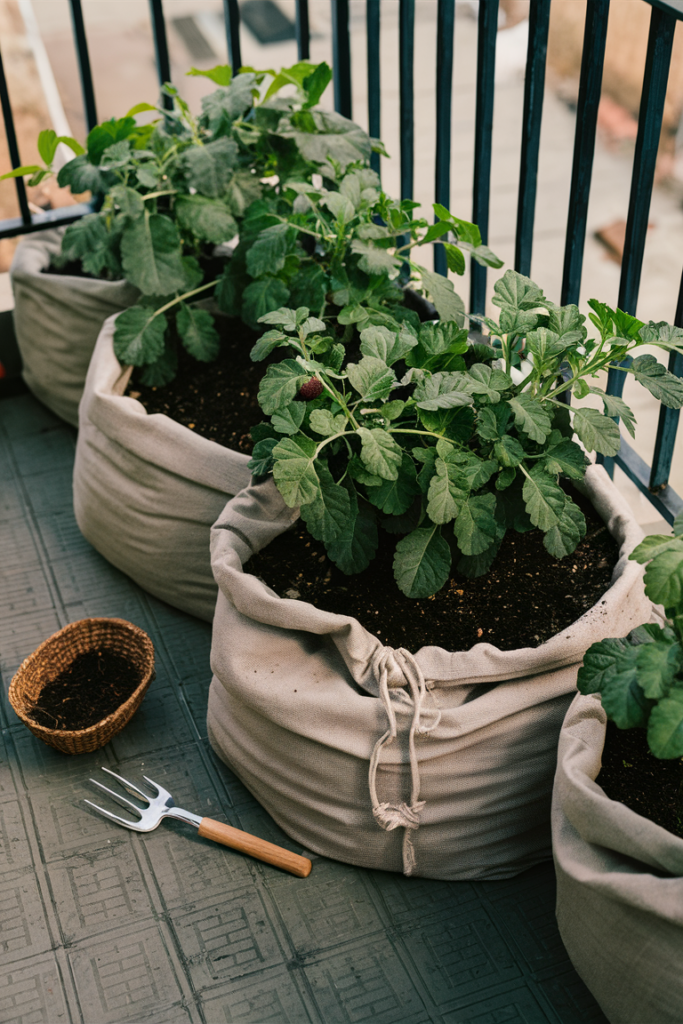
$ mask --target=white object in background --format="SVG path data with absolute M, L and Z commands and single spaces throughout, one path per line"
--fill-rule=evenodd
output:
M 499 85 L 515 81 L 524 77 L 527 57 L 529 24 L 528 20 L 524 19 L 510 28 L 498 32 L 496 44 L 495 84 Z
M 27 39 L 34 57 L 53 128 L 58 136 L 73 136 L 62 104 L 60 95 L 45 46 L 43 42 L 31 0 L 17 0 L 25 27 Z M 53 164 L 57 170 L 74 157 L 74 153 L 61 142 L 57 150 Z

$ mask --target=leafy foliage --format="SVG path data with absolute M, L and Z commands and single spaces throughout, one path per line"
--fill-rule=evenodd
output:
M 556 307 L 531 280 L 509 270 L 495 285 L 494 301 L 501 311 L 499 322 L 484 320 L 490 335 L 472 344 L 458 317 L 420 325 L 400 305 L 374 300 L 360 292 L 372 275 L 350 270 L 347 247 L 346 267 L 328 263 L 337 310 L 281 307 L 259 318 L 269 328 L 251 353 L 258 360 L 281 348 L 286 358 L 270 365 L 261 383 L 259 401 L 270 422 L 259 428 L 280 439 L 273 445 L 260 440 L 251 467 L 257 475 L 271 471 L 289 507 L 300 506 L 303 520 L 341 570 L 351 575 L 367 566 L 376 548 L 378 527 L 398 536 L 393 570 L 399 588 L 410 597 L 428 597 L 448 581 L 454 557 L 459 571 L 473 577 L 489 570 L 507 530 L 542 530 L 546 549 L 559 560 L 573 552 L 587 531 L 584 516 L 559 479 L 581 480 L 588 462 L 584 449 L 614 454 L 619 447 L 619 429 L 609 414 L 633 418 L 627 406 L 586 383 L 616 358 L 623 361 L 654 335 L 660 347 L 681 350 L 681 338 L 665 325 L 645 325 L 599 303 L 599 339 L 591 339 L 576 306 Z M 657 599 L 674 604 L 683 595 L 683 555 L 679 573 L 668 564 L 683 547 L 683 537 L 668 541 L 657 557 L 667 564 L 661 572 L 655 559 L 645 578 Z M 677 408 L 683 401 L 672 374 L 640 355 L 624 371 L 656 380 L 664 400 Z M 364 199 L 352 215 L 342 202 L 330 203 L 319 193 L 314 197 L 319 224 L 331 208 L 347 230 L 381 226 L 358 215 Z M 374 187 L 370 171 L 353 171 L 342 178 L 338 195 L 356 198 Z M 479 244 L 475 229 L 438 207 L 442 239 L 456 227 L 475 253 Z M 628 695 L 618 694 L 620 720 L 646 712 L 649 693 L 642 700 L 631 679 Z M 259 228 L 250 238 L 270 239 L 272 207 L 262 204 L 250 214 Z M 578 399 L 594 393 L 603 398 L 603 410 L 563 404 L 559 396 L 572 389 Z M 625 645 L 620 646 L 614 688 L 630 679 Z M 383 198 L 386 225 L 406 212 Z M 320 383 L 306 403 L 301 385 L 313 379 Z M 361 353 L 349 358 L 343 342 L 353 338 Z
M 646 537 L 631 554 L 630 558 L 647 566 L 644 591 L 651 600 L 664 605 L 668 623 L 663 626 L 649 624 L 634 631 L 627 639 L 607 640 L 591 645 L 578 676 L 579 690 L 583 693 L 600 693 L 604 710 L 619 728 L 646 728 L 650 751 L 658 758 L 681 758 L 683 754 L 683 512 L 675 519 L 673 536 L 654 535 Z

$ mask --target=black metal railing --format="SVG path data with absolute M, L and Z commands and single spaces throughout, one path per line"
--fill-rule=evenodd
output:
M 683 20 L 683 0 L 640 0 L 652 9 L 617 305 L 635 315 L 676 20 Z M 587 7 L 565 242 L 561 303 L 578 302 L 581 279 L 610 0 L 590 0 Z M 529 275 L 531 264 L 551 0 L 531 0 L 524 98 L 514 268 Z M 483 0 L 479 3 L 472 220 L 479 225 L 484 242 L 488 242 L 498 0 Z M 619 455 L 603 461 L 609 473 L 618 464 L 669 522 L 683 507 L 683 502 L 668 485 L 679 414 L 662 406 L 651 468 L 623 439 Z M 454 52 L 455 0 L 437 0 L 435 201 L 449 206 L 451 158 L 451 112 Z M 414 70 L 415 0 L 398 0 L 399 42 L 400 197 L 413 197 L 415 160 Z M 335 110 L 352 117 L 351 61 L 349 0 L 330 0 Z M 30 209 L 23 180 L 14 180 L 20 216 L 0 222 L 0 239 L 74 221 L 91 208 L 86 204 L 33 214 Z M 368 123 L 370 135 L 380 135 L 380 36 L 381 0 L 366 0 Z M 81 0 L 69 0 L 87 129 L 98 121 Z M 171 72 L 162 0 L 148 0 L 160 84 L 170 80 Z M 241 67 L 240 10 L 237 0 L 223 0 L 227 53 L 233 67 Z M 0 39 L 0 98 L 12 168 L 22 166 L 3 65 Z M 296 0 L 296 40 L 299 60 L 310 57 L 309 0 Z M 484 267 L 472 265 L 470 281 L 470 310 L 478 314 L 485 311 L 487 273 Z M 611 369 L 606 390 L 617 396 L 622 391 L 625 374 Z M 683 279 L 673 322 L 683 328 Z M 669 370 L 683 377 L 683 356 L 671 356 Z M 435 247 L 435 270 L 447 273 L 443 249 Z M 379 170 L 379 156 L 373 155 L 373 166 Z

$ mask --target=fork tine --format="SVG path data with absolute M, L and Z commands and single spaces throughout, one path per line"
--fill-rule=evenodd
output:
M 116 779 L 131 792 L 147 802 L 150 803 L 153 798 L 151 798 L 128 780 L 122 777 L 116 773 L 105 767 L 101 769 Z
M 110 796 L 120 804 L 133 810 L 142 818 L 142 809 L 137 806 L 120 794 L 108 788 L 101 783 L 94 779 L 88 780 Z
M 101 807 L 86 799 L 83 801 L 104 816 L 115 822 L 133 830 L 140 831 L 146 831 L 146 829 L 141 828 L 139 823 L 125 819 Z

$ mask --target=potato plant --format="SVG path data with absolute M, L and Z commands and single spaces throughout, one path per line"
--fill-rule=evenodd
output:
M 667 371 L 652 355 L 633 355 L 647 343 L 667 351 L 683 349 L 683 331 L 665 323 L 649 324 L 592 300 L 590 317 L 598 336 L 589 338 L 585 318 L 574 305 L 556 307 L 530 279 L 510 270 L 496 283 L 493 301 L 500 310 L 499 321 L 481 318 L 489 333 L 474 343 L 456 318 L 421 324 L 397 308 L 364 306 L 356 350 L 340 343 L 335 316 L 311 316 L 309 307 L 282 308 L 260 317 L 270 328 L 255 345 L 251 357 L 259 361 L 279 347 L 286 350 L 284 359 L 269 366 L 260 386 L 259 403 L 268 420 L 254 428 L 253 473 L 260 476 L 271 472 L 287 506 L 299 508 L 310 534 L 325 545 L 329 558 L 347 574 L 358 573 L 369 565 L 377 549 L 379 528 L 397 536 L 393 571 L 399 589 L 412 598 L 431 596 L 447 582 L 453 566 L 467 576 L 478 576 L 490 569 L 507 531 L 542 530 L 546 549 L 559 559 L 573 552 L 587 531 L 584 517 L 559 480 L 582 480 L 587 463 L 586 450 L 613 456 L 621 443 L 616 417 L 633 433 L 634 415 L 622 399 L 608 395 L 595 384 L 596 375 L 615 361 L 668 407 L 683 405 L 683 381 Z M 568 392 L 577 400 L 596 395 L 603 409 L 564 402 Z

